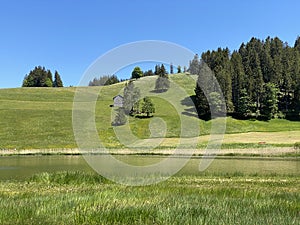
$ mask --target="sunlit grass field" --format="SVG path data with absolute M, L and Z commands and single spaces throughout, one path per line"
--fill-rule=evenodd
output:
M 181 176 L 173 177 L 165 182 L 150 186 L 130 187 L 112 183 L 95 174 L 79 172 L 58 172 L 56 173 L 45 173 L 36 175 L 25 181 L 12 181 L 0 182 L 0 224 L 252 224 L 282 224 L 299 224 L 300 212 L 300 195 L 299 191 L 300 181 L 298 177 L 277 175 L 261 176 L 257 174 L 245 175 L 240 173 L 228 174 L 204 174 L 200 176 Z
M 72 111 L 74 95 L 76 91 L 75 87 L 68 88 L 28 88 L 0 89 L 0 149 L 50 149 L 77 148 L 73 132 L 72 121 Z M 152 119 L 155 118 L 161 118 L 164 122 L 166 126 L 165 143 L 174 141 L 181 136 L 181 118 L 186 118 L 193 124 L 197 124 L 201 136 L 199 146 L 203 146 L 208 138 L 210 132 L 212 121 L 199 120 L 196 116 L 193 107 L 187 99 L 194 94 L 195 80 L 196 76 L 190 76 L 185 74 L 169 75 L 172 82 L 170 91 L 166 93 L 157 94 L 153 92 L 156 77 L 146 77 L 139 80 L 135 81 L 135 85 L 140 88 L 142 94 L 151 96 L 156 108 L 156 112 L 152 118 L 146 118 L 142 119 L 132 117 L 128 118 L 128 122 L 131 134 L 140 139 L 149 138 L 151 134 L 149 128 Z M 237 143 L 248 144 L 252 147 L 259 142 L 288 146 L 292 146 L 296 141 L 300 141 L 300 122 L 281 119 L 275 119 L 267 122 L 254 120 L 236 120 L 228 116 L 226 126 L 226 132 L 224 143 L 229 144 L 237 145 Z M 112 110 L 115 109 L 109 106 L 114 102 L 112 98 L 118 94 L 123 94 L 124 83 L 117 84 L 100 88 L 96 87 L 90 87 L 87 89 L 94 89 L 100 92 L 96 106 L 95 118 L 98 132 L 101 140 L 107 147 L 114 148 L 123 148 L 124 144 L 120 143 L 115 134 L 114 129 L 111 125 L 112 119 Z M 178 94 L 180 89 L 184 94 Z
M 272 175 L 231 173 L 204 173 L 200 175 L 177 175 L 162 183 L 150 186 L 130 187 L 113 183 L 94 173 L 65 171 L 63 172 L 37 174 L 27 180 L 17 181 L 12 180 L 0 181 L 0 224 L 299 224 L 300 216 L 300 181 L 298 175 Z M 68 149 L 77 147 L 73 133 L 72 120 L 73 101 L 76 88 L 30 88 L 0 89 L 0 149 Z M 185 98 L 194 94 L 195 81 L 193 77 L 183 74 L 170 76 L 174 90 L 169 92 L 157 95 L 153 93 L 155 77 L 143 78 L 135 82 L 145 95 L 150 95 L 156 107 L 156 112 L 153 118 L 141 119 L 130 117 L 128 123 L 131 134 L 140 139 L 148 139 L 151 135 L 149 128 L 152 119 L 160 118 L 164 121 L 166 128 L 166 137 L 158 148 L 162 149 L 175 148 L 181 135 L 180 116 L 199 126 L 200 137 L 189 137 L 183 140 L 188 144 L 190 138 L 198 138 L 198 148 L 205 148 L 210 132 L 212 121 L 199 120 Z M 267 122 L 254 120 L 238 120 L 228 117 L 226 124 L 226 132 L 223 142 L 223 148 L 256 148 L 278 146 L 292 147 L 294 143 L 300 141 L 300 122 L 276 119 Z M 111 125 L 113 97 L 122 92 L 125 82 L 107 87 L 90 87 L 86 90 L 98 91 L 99 95 L 96 106 L 95 119 L 100 139 L 109 148 L 125 148 L 124 144 L 120 143 Z M 186 96 L 177 96 L 175 91 L 178 86 L 185 91 Z M 176 100 L 176 104 L 171 103 Z

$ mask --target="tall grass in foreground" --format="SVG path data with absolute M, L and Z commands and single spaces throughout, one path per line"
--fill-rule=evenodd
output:
M 213 175 L 174 177 L 165 182 L 153 186 L 130 187 L 114 184 L 95 174 L 90 174 L 79 172 L 62 172 L 60 173 L 45 173 L 37 175 L 26 181 L 22 182 L 7 181 L 0 182 L 0 224 L 299 224 L 300 214 L 300 178 L 293 176 L 283 177 L 279 175 L 264 177 L 259 175 L 247 176 L 240 174 Z

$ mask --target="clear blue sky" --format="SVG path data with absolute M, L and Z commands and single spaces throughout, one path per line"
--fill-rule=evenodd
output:
M 275 0 L 253 0 L 249 1 L 235 0 L 212 0 L 208 1 L 194 0 L 127 0 L 112 0 L 106 1 L 94 0 L 0 0 L 0 88 L 19 87 L 25 75 L 37 65 L 42 65 L 51 70 L 58 70 L 66 86 L 77 85 L 81 77 L 90 64 L 100 56 L 111 49 L 129 42 L 144 40 L 160 40 L 173 42 L 183 46 L 199 54 L 207 50 L 215 49 L 219 47 L 228 47 L 232 50 L 238 49 L 241 43 L 249 41 L 252 36 L 264 39 L 268 36 L 274 37 L 276 36 L 292 45 L 300 32 L 299 28 L 300 14 L 300 1 L 296 0 L 279 1 Z

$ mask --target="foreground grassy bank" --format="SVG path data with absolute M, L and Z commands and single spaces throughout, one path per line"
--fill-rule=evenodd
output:
M 256 174 L 251 176 L 240 174 L 208 174 L 200 176 L 182 176 L 172 177 L 167 181 L 153 186 L 130 187 L 114 184 L 95 174 L 89 174 L 78 172 L 63 172 L 54 174 L 45 173 L 37 175 L 24 182 L 5 181 L 0 182 L 0 224 L 134 224 L 299 224 L 300 212 L 300 179 L 295 176 L 284 177 L 277 175 L 264 177 Z

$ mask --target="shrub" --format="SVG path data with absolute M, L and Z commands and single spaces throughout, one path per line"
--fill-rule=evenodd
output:
M 294 149 L 300 149 L 300 142 L 295 142 L 294 147 Z

